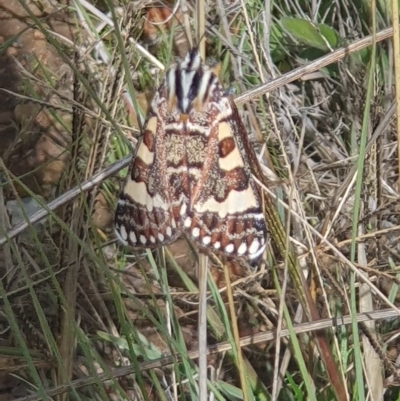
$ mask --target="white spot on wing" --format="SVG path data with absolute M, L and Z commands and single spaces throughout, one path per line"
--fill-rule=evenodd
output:
M 196 228 L 193 228 L 192 232 L 192 236 L 195 238 L 198 238 L 200 234 L 200 229 L 198 227 L 194 227 Z
M 254 239 L 252 243 L 249 248 L 249 254 L 251 255 L 255 254 L 258 250 L 260 246 L 260 241 L 259 243 L 258 239 Z
M 259 250 L 255 253 L 254 254 L 250 254 L 249 257 L 251 259 L 255 259 L 259 257 L 264 251 L 266 247 L 266 244 L 265 244 L 261 246 Z
M 136 235 L 134 231 L 131 231 L 129 234 L 129 238 L 132 244 L 136 244 L 137 240 L 137 239 Z
M 140 238 L 139 236 L 140 241 L 143 245 L 146 244 L 147 240 L 145 236 L 144 235 L 140 235 Z
M 246 243 L 243 242 L 239 247 L 237 252 L 239 256 L 241 256 L 246 253 L 247 249 L 247 247 Z
M 121 243 L 125 246 L 129 245 L 128 244 L 126 240 L 121 236 L 120 230 L 116 227 L 115 228 L 115 233 Z
M 191 225 L 192 220 L 191 217 L 187 217 L 184 222 L 184 226 L 187 228 L 189 228 Z
M 119 230 L 121 236 L 124 241 L 126 241 L 128 237 L 126 229 L 124 225 L 121 225 L 120 229 Z
M 164 240 L 164 235 L 162 233 L 158 233 L 158 238 L 160 242 L 163 242 Z
M 231 243 L 229 244 L 225 247 L 225 252 L 228 253 L 232 253 L 234 250 L 234 245 Z
M 168 226 L 166 229 L 166 234 L 169 238 L 170 237 L 172 236 L 172 232 L 171 227 Z
M 209 245 L 211 241 L 211 237 L 210 236 L 207 236 L 203 237 L 202 241 L 204 245 Z
M 220 249 L 221 245 L 222 244 L 218 241 L 214 243 L 214 248 L 216 249 Z
M 151 235 L 150 238 L 150 242 L 154 244 L 156 241 L 155 237 Z

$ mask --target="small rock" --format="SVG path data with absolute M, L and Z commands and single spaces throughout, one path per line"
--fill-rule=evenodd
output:
M 34 39 L 39 40 L 44 40 L 46 38 L 44 34 L 40 31 L 38 30 L 34 30 Z
M 11 57 L 12 56 L 16 56 L 18 54 L 18 50 L 14 47 L 8 47 L 6 52 L 7 56 Z

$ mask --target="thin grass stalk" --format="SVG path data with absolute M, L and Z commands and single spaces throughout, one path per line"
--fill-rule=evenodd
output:
M 237 322 L 237 318 L 235 310 L 235 306 L 231 284 L 230 279 L 230 273 L 228 267 L 224 263 L 224 273 L 229 306 L 230 316 L 231 325 L 233 334 L 234 341 L 234 345 L 236 348 L 237 362 L 237 366 L 239 373 L 241 386 L 243 394 L 243 401 L 249 401 L 249 389 L 247 385 L 246 374 L 246 370 L 243 359 L 242 350 L 240 346 L 240 337 Z
M 396 100 L 397 116 L 397 127 L 398 163 L 398 171 L 400 172 L 400 41 L 399 18 L 399 5 L 397 0 L 392 0 L 392 14 L 393 36 L 393 45 L 394 51 L 393 58 L 394 56 L 395 78 Z M 400 173 L 398 177 L 398 188 L 400 188 Z
M 199 301 L 198 324 L 199 372 L 199 401 L 207 401 L 208 397 L 207 384 L 207 284 L 208 256 L 201 253 L 199 255 Z
M 274 401 L 278 399 L 279 391 L 281 388 L 281 377 L 279 377 L 280 373 L 281 351 L 280 353 L 281 343 L 281 339 L 279 335 L 281 331 L 282 327 L 283 319 L 283 309 L 285 305 L 285 301 L 286 293 L 288 282 L 288 265 L 289 264 L 285 263 L 284 270 L 283 283 L 279 300 L 279 317 L 276 330 L 277 332 L 277 338 L 275 342 L 275 351 L 273 381 L 273 385 L 272 389 L 271 400 Z M 299 308 L 303 310 L 301 305 Z
M 361 197 L 364 175 L 364 164 L 367 138 L 370 119 L 370 107 L 372 100 L 374 88 L 374 78 L 376 58 L 376 43 L 373 39 L 372 46 L 372 51 L 369 66 L 367 90 L 359 149 L 359 155 L 357 163 L 357 175 L 354 194 L 354 206 L 352 218 L 352 239 L 350 251 L 350 262 L 354 264 L 356 253 L 356 239 L 358 232 L 360 208 Z M 359 401 L 365 400 L 364 387 L 364 382 L 358 325 L 355 318 L 352 324 L 355 368 L 356 378 L 356 384 Z M 354 272 L 351 272 L 350 281 L 350 285 L 351 313 L 354 318 L 357 314 L 357 305 L 356 290 L 355 286 L 356 282 L 356 276 Z M 375 39 L 376 29 L 376 7 L 375 0 L 371 4 L 372 26 L 373 33 L 371 38 Z
M 201 253 L 199 255 L 199 301 L 198 324 L 199 363 L 199 401 L 208 401 L 207 380 L 207 300 L 207 284 L 208 256 Z M 205 61 L 205 20 L 205 0 L 196 0 L 196 11 L 197 19 L 196 23 L 198 48 L 201 57 Z
M 196 23 L 198 47 L 199 53 L 203 60 L 205 60 L 205 28 L 206 22 L 205 13 L 206 15 L 205 6 L 205 0 L 197 0 L 196 3 L 196 13 L 197 19 Z
M 168 279 L 166 275 L 166 268 L 165 249 L 163 246 L 160 251 L 161 263 L 161 273 L 158 278 L 162 292 L 168 294 L 169 292 L 169 288 Z M 164 319 L 166 326 L 167 331 L 167 335 L 172 338 L 173 334 L 173 322 L 175 321 L 174 317 L 174 312 L 173 303 L 172 299 L 167 298 L 166 303 L 166 311 Z M 179 369 L 175 369 L 171 374 L 171 378 L 174 398 L 178 396 L 177 379 L 176 375 L 179 371 Z M 179 334 L 181 334 L 180 330 L 180 326 L 178 324 L 178 342 L 181 337 Z M 156 273 L 158 275 L 158 269 Z M 158 309 L 157 311 L 162 312 Z

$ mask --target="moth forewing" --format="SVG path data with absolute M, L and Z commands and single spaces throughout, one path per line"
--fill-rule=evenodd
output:
M 154 105 L 159 106 L 159 100 L 157 94 L 153 99 L 150 112 L 145 124 L 126 180 L 118 204 L 115 219 L 115 232 L 122 242 L 135 248 L 154 248 L 161 245 L 166 245 L 177 239 L 181 233 L 180 228 L 180 222 L 175 220 L 171 207 L 171 199 L 169 188 L 169 184 L 164 176 L 160 173 L 166 167 L 163 161 L 165 157 L 164 136 L 164 124 L 159 114 L 153 111 Z
M 245 257 L 251 260 L 256 259 L 262 254 L 265 247 L 266 228 L 263 214 L 261 210 L 261 203 L 259 194 L 251 175 L 251 169 L 247 157 L 240 152 L 242 141 L 236 137 L 235 125 L 231 123 L 229 117 L 222 120 L 213 126 L 207 142 L 206 155 L 202 176 L 192 192 L 199 195 L 192 199 L 193 204 L 191 208 L 191 224 L 185 228 L 192 238 L 203 248 L 209 248 L 217 252 L 222 252 L 229 256 Z

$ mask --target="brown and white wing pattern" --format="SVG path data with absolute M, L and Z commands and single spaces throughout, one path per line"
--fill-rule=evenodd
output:
M 135 247 L 151 247 L 172 242 L 183 231 L 202 248 L 222 253 L 230 257 L 241 257 L 255 261 L 264 251 L 266 244 L 266 228 L 259 193 L 253 180 L 249 161 L 244 144 L 248 138 L 237 110 L 226 94 L 213 71 L 203 63 L 197 51 L 193 50 L 187 56 L 184 61 L 171 68 L 167 73 L 152 102 L 150 112 L 129 174 L 118 204 L 115 222 L 117 235 L 125 242 Z
M 167 167 L 166 162 L 166 156 L 167 150 L 165 125 L 158 110 L 152 107 L 158 99 L 157 94 L 153 101 L 151 110 L 144 127 L 143 133 L 139 141 L 135 155 L 118 202 L 115 218 L 115 231 L 120 240 L 126 245 L 130 245 L 135 248 L 152 248 L 161 245 L 166 245 L 177 239 L 181 233 L 181 219 L 179 213 L 174 214 L 174 210 L 179 209 L 181 201 L 179 196 L 173 199 L 174 192 L 166 174 Z

